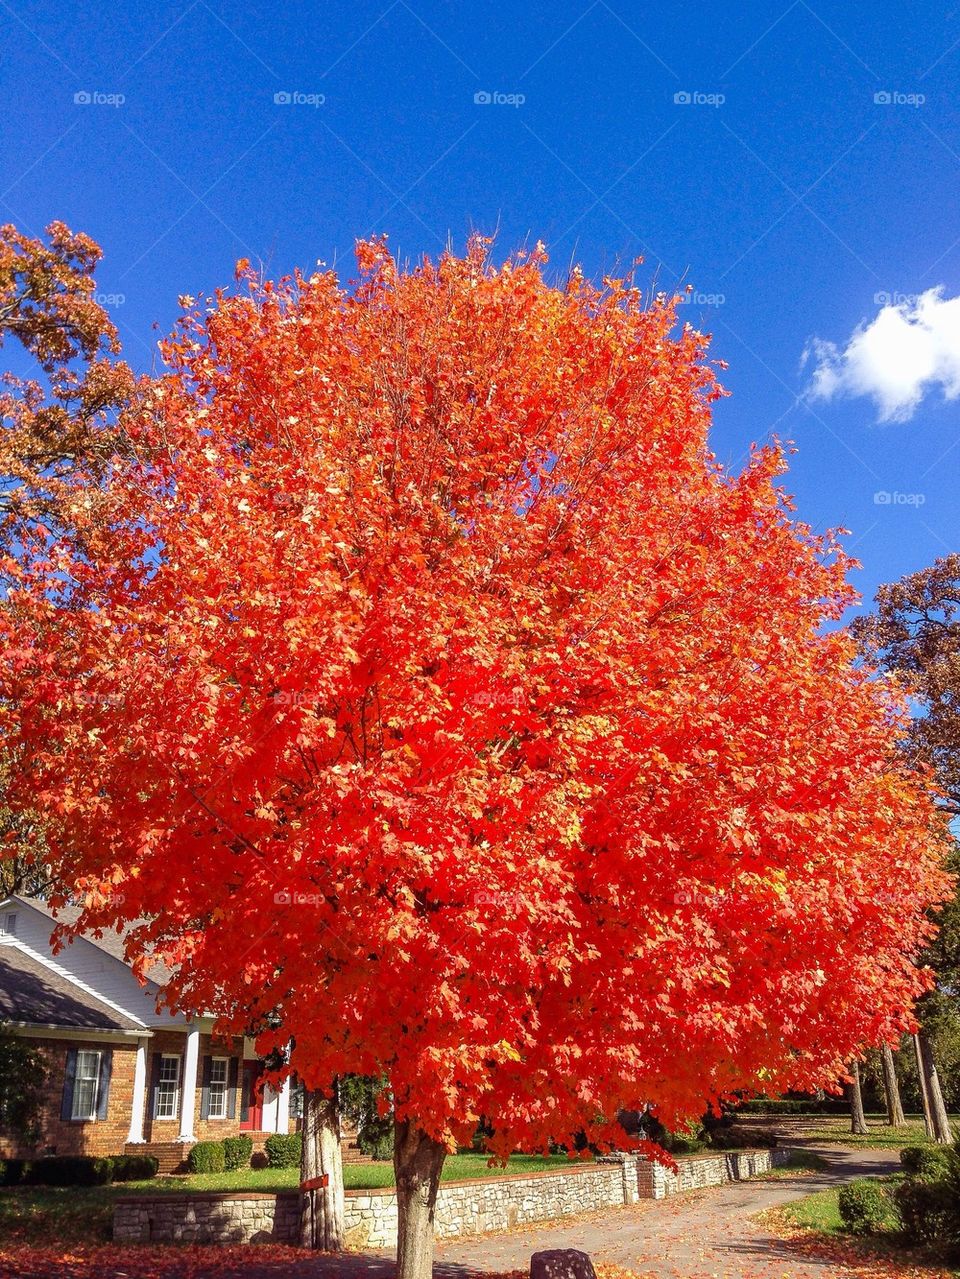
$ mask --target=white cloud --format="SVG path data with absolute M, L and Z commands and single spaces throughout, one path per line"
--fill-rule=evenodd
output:
M 938 387 L 947 401 L 960 397 L 960 297 L 944 298 L 942 285 L 915 296 L 876 294 L 876 301 L 884 303 L 874 320 L 860 324 L 843 347 L 815 338 L 804 353 L 803 364 L 814 362 L 809 392 L 813 399 L 829 400 L 839 396 L 869 396 L 876 402 L 880 421 L 905 421 L 912 417 L 927 392 Z

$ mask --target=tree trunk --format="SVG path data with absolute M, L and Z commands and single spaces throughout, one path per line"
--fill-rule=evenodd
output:
M 896 1071 L 894 1054 L 889 1043 L 884 1043 L 880 1050 L 884 1089 L 887 1112 L 887 1125 L 895 1128 L 902 1128 L 906 1124 Z
M 912 1037 L 914 1046 L 919 1084 L 927 1138 L 933 1139 L 934 1130 L 929 1093 L 925 1076 L 922 1051 L 918 1035 L 914 1034 Z
M 398 1121 L 395 1126 L 394 1165 L 398 1206 L 397 1279 L 431 1279 L 435 1207 L 441 1172 L 446 1153 L 446 1146 L 430 1137 L 410 1121 Z
M 849 1071 L 852 1077 L 852 1081 L 848 1088 L 851 1112 L 851 1133 L 857 1135 L 868 1135 L 869 1131 L 864 1114 L 859 1071 L 859 1063 L 854 1059 L 849 1066 Z
M 344 1205 L 340 1117 L 336 1083 L 330 1097 L 316 1091 L 304 1091 L 302 1132 L 301 1183 L 309 1187 L 301 1190 L 300 1245 L 306 1248 L 335 1252 L 342 1250 L 344 1239 Z M 326 1186 L 309 1186 L 325 1174 L 328 1180 Z
M 928 1135 L 937 1143 L 947 1145 L 953 1144 L 953 1138 L 939 1080 L 938 1072 L 926 1031 L 921 1026 L 915 1038 L 915 1043 L 922 1090 L 924 1097 L 925 1116 Z

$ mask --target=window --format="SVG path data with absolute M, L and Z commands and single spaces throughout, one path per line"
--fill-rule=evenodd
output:
M 161 1057 L 157 1087 L 156 1119 L 177 1119 L 179 1104 L 180 1060 L 179 1056 L 165 1054 Z
M 17 916 L 16 913 L 7 913 L 2 922 L 2 927 L 0 927 L 0 933 L 11 936 L 16 935 Z
M 99 1086 L 102 1052 L 95 1050 L 82 1050 L 77 1053 L 71 1118 L 75 1120 L 92 1120 L 96 1119 L 99 1097 Z
M 209 1119 L 227 1119 L 228 1074 L 229 1058 L 212 1057 L 210 1063 L 208 1114 Z

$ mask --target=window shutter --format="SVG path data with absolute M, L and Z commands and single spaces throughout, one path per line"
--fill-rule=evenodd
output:
M 64 1083 L 61 1108 L 61 1120 L 68 1120 L 72 1118 L 74 1092 L 77 1063 L 77 1049 L 72 1048 L 67 1050 Z
M 98 1086 L 98 1093 L 96 1117 L 99 1120 L 106 1120 L 107 1116 L 109 1093 L 112 1070 L 112 1049 L 106 1049 L 101 1052 Z
M 248 1122 L 249 1118 L 249 1111 L 252 1100 L 250 1083 L 251 1079 L 249 1072 L 244 1070 L 242 1076 L 242 1082 L 240 1090 L 240 1123 Z
M 202 1065 L 200 1111 L 200 1117 L 203 1121 L 209 1118 L 210 1098 L 210 1086 L 212 1070 L 212 1060 L 211 1056 L 204 1056 Z
M 161 1065 L 161 1053 L 153 1053 L 152 1065 L 151 1099 L 150 1110 L 151 1118 L 156 1119 L 159 1101 L 159 1089 Z
M 237 1088 L 239 1063 L 237 1058 L 230 1058 L 228 1073 L 228 1087 L 226 1113 L 227 1119 L 235 1119 L 237 1109 Z

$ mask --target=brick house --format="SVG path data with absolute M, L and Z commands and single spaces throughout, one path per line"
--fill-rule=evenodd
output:
M 0 1021 L 31 1041 L 50 1064 L 39 1142 L 27 1149 L 0 1135 L 0 1155 L 154 1153 L 163 1172 L 181 1168 L 192 1143 L 247 1132 L 259 1147 L 271 1133 L 294 1131 L 289 1080 L 279 1092 L 260 1082 L 262 1067 L 249 1040 L 218 1038 L 212 1017 L 189 1018 L 156 1008 L 166 974 L 156 966 L 143 986 L 125 961 L 120 934 L 76 937 L 55 956 L 51 940 L 56 920 L 47 905 L 38 899 L 12 896 L 0 901 Z M 69 923 L 73 917 L 68 909 L 55 918 Z

